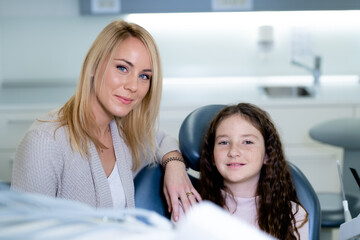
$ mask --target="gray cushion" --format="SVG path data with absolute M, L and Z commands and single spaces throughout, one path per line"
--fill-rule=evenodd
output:
M 342 118 L 328 121 L 317 125 L 311 128 L 309 133 L 312 138 L 323 143 L 341 147 L 349 149 L 360 149 L 360 119 L 352 118 Z

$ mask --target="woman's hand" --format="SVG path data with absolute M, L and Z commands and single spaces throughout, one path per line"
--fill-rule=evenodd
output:
M 193 205 L 202 200 L 200 195 L 193 186 L 186 171 L 185 164 L 180 161 L 174 160 L 167 163 L 165 169 L 164 184 L 163 189 L 166 199 L 168 206 L 168 211 L 171 212 L 175 221 L 178 221 L 179 217 L 179 200 L 181 201 L 182 207 L 185 212 Z M 171 157 L 182 157 L 180 153 L 176 151 L 167 153 L 163 158 L 163 161 Z

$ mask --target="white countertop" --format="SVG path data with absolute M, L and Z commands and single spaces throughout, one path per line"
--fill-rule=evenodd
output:
M 318 94 L 314 97 L 280 98 L 272 98 L 267 96 L 262 88 L 264 86 L 304 86 L 308 87 L 312 86 L 312 77 L 297 77 L 291 76 L 289 77 L 260 77 L 221 78 L 185 79 L 168 79 L 164 84 L 162 108 L 172 108 L 175 106 L 183 107 L 192 106 L 200 106 L 208 104 L 229 104 L 241 102 L 249 102 L 261 105 L 309 105 L 326 104 L 336 105 L 351 104 L 360 105 L 360 84 L 358 76 L 324 76 L 321 80 Z M 171 101 L 166 100 L 171 99 Z
M 360 85 L 358 76 L 350 75 L 352 76 L 323 76 L 321 79 L 319 92 L 317 96 L 313 97 L 283 98 L 273 98 L 266 96 L 260 86 L 290 86 L 294 85 L 303 86 L 312 86 L 312 80 L 311 76 L 285 76 L 263 77 L 243 77 L 189 78 L 168 78 L 164 79 L 161 109 L 169 109 L 194 108 L 208 104 L 229 104 L 241 102 L 249 102 L 261 105 L 307 105 L 311 104 L 332 105 L 340 105 L 349 104 L 360 105 Z M 0 110 L 12 110 L 28 108 L 52 108 L 60 106 L 66 102 L 74 93 L 76 88 L 76 84 L 48 84 L 44 86 L 26 84 L 27 86 L 18 85 L 14 84 L 6 87 L 0 88 Z

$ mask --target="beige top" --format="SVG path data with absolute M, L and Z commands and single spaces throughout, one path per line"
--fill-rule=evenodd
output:
M 227 193 L 226 204 L 228 207 L 231 214 L 237 217 L 258 228 L 259 228 L 257 218 L 258 218 L 256 206 L 255 201 L 256 197 L 248 198 L 243 198 L 235 197 L 236 202 L 232 200 L 230 196 Z M 306 211 L 299 205 L 299 209 L 295 216 L 296 224 L 301 240 L 309 240 L 309 225 L 307 221 L 300 229 L 299 227 L 302 223 L 306 216 Z M 295 214 L 297 205 L 296 203 L 292 202 L 292 210 Z

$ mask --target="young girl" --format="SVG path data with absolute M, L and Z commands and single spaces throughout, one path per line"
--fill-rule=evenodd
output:
M 306 211 L 299 202 L 284 155 L 279 135 L 275 127 L 267 113 L 254 105 L 243 103 L 236 105 L 229 106 L 222 110 L 211 122 L 203 143 L 200 160 L 200 193 L 203 199 L 211 201 L 227 210 L 233 215 L 238 217 L 279 239 L 308 239 L 308 216 Z

